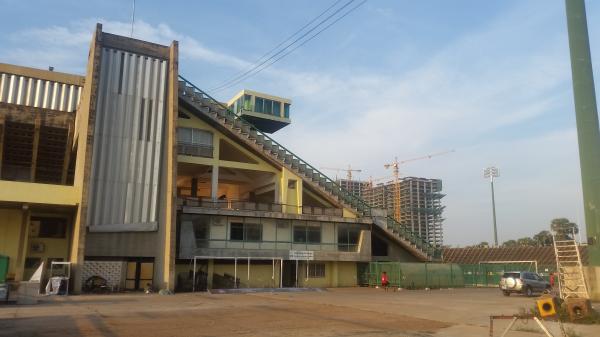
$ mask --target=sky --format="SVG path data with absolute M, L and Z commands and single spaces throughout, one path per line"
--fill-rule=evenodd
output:
M 210 91 L 247 67 L 330 6 L 335 1 L 248 1 L 159 1 L 137 0 L 133 37 L 164 44 L 178 39 L 180 51 L 179 73 L 223 102 L 245 88 L 292 99 L 291 125 L 274 134 L 273 138 L 316 167 L 353 167 L 363 170 L 357 177 L 364 180 L 392 175 L 383 165 L 395 159 L 402 160 L 450 150 L 455 152 L 401 165 L 401 175 L 443 179 L 444 194 L 444 243 L 455 247 L 493 240 L 490 182 L 482 177 L 485 166 L 498 166 L 501 175 L 495 183 L 499 242 L 524 237 L 549 229 L 551 219 L 564 216 L 584 227 L 584 219 L 564 1 L 530 0 L 422 0 L 370 0 L 311 41 L 257 75 L 224 91 Z M 56 71 L 84 74 L 91 34 L 97 21 L 103 23 L 103 31 L 130 36 L 132 1 L 42 1 L 0 0 L 4 20 L 0 20 L 0 62 L 43 68 L 53 66 Z M 593 62 L 599 54 L 600 2 L 586 1 Z M 600 78 L 599 67 L 595 67 L 594 78 Z M 326 171 L 333 178 L 337 172 Z

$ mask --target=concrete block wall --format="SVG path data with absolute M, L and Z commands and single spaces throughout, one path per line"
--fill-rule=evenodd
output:
M 124 274 L 125 266 L 125 262 L 117 261 L 84 261 L 82 273 L 82 284 L 86 284 L 85 283 L 90 276 L 98 276 L 102 277 L 107 280 L 108 286 L 116 290 L 122 287 L 122 282 Z

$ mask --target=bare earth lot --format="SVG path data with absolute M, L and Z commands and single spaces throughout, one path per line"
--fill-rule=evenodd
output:
M 135 294 L 95 295 L 47 298 L 38 306 L 0 305 L 0 336 L 99 336 L 103 337 L 134 336 L 386 336 L 488 336 L 489 314 L 516 314 L 520 308 L 532 307 L 533 299 L 519 296 L 503 297 L 497 289 L 468 289 L 386 292 L 380 289 L 356 288 L 345 288 L 319 292 L 260 294 L 211 295 L 202 293 L 167 296 Z M 529 332 L 535 326 L 531 322 L 517 324 L 519 331 L 512 332 L 507 336 L 541 336 L 540 332 Z M 600 326 L 575 326 L 581 336 L 600 336 Z M 508 322 L 497 322 L 495 335 L 499 336 L 502 328 Z M 557 328 L 549 323 L 549 328 L 558 334 Z

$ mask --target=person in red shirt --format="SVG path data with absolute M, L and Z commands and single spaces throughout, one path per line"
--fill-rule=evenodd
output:
M 381 276 L 381 284 L 382 286 L 385 290 L 387 292 L 389 284 L 388 276 L 386 272 L 384 271 Z

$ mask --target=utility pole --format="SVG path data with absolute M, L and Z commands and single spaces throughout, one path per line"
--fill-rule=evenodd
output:
M 484 178 L 488 178 L 490 179 L 491 189 L 492 205 L 493 215 L 493 225 L 494 239 L 495 247 L 498 247 L 497 227 L 496 216 L 495 203 L 494 182 L 495 178 L 499 177 L 499 172 L 498 168 L 492 166 L 484 169 Z
M 588 264 L 599 269 L 600 263 L 600 133 L 590 49 L 584 0 L 566 0 L 566 9 L 574 98 L 579 150 L 584 208 L 585 220 L 588 239 Z M 600 299 L 600 289 L 592 289 L 596 296 Z M 600 269 L 595 273 L 600 276 Z

